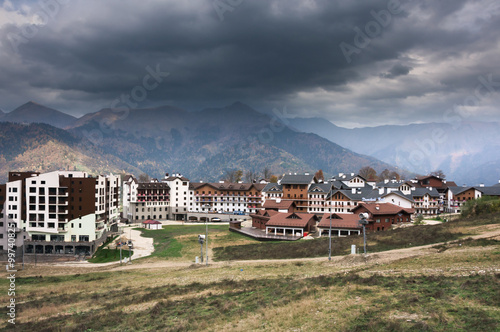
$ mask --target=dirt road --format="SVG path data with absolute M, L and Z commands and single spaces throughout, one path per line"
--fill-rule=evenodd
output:
M 184 262 L 151 260 L 149 261 L 140 260 L 134 261 L 130 264 L 108 263 L 96 264 L 85 262 L 50 264 L 39 264 L 38 271 L 43 274 L 43 271 L 50 271 L 50 267 L 58 269 L 49 274 L 57 274 L 80 273 L 100 271 L 118 271 L 140 269 L 148 269 L 171 268 L 173 269 L 191 267 L 195 262 L 186 261 Z M 440 244 L 439 242 L 434 244 L 393 250 L 364 255 L 333 256 L 331 262 L 327 263 L 334 265 L 360 265 L 368 262 L 371 264 L 382 264 L 401 259 L 426 255 L 437 252 L 437 249 L 431 248 Z M 290 262 L 326 262 L 328 257 L 316 257 L 314 258 L 304 258 L 272 260 L 267 259 L 261 260 L 225 261 L 219 262 L 209 261 L 209 268 L 215 268 L 232 264 L 244 265 L 261 264 L 268 264 Z M 146 238 L 142 238 L 139 231 L 132 230 L 132 238 L 140 253 L 145 257 L 151 253 L 153 249 L 152 239 Z M 481 239 L 485 238 L 500 239 L 500 229 L 496 228 L 474 236 L 470 237 L 474 239 Z

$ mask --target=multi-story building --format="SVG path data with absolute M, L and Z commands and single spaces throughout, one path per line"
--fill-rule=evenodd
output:
M 91 253 L 97 248 L 96 241 L 100 241 L 106 231 L 109 231 L 119 216 L 119 200 L 120 184 L 119 177 L 112 175 L 90 177 L 86 172 L 70 171 L 55 171 L 42 174 L 31 172 L 9 172 L 9 182 L 6 185 L 6 202 L 4 206 L 4 232 L 7 224 L 15 224 L 24 241 L 26 253 L 57 254 Z
M 189 212 L 202 212 L 237 213 L 255 213 L 262 208 L 262 189 L 267 185 L 260 183 L 228 183 L 221 181 L 217 183 L 207 183 L 203 182 L 190 184 L 190 192 L 193 199 L 190 201 Z
M 353 173 L 349 175 L 341 173 L 336 177 L 326 182 L 319 181 L 312 175 L 305 173 L 304 175 L 290 174 L 285 175 L 278 183 L 269 183 L 263 190 L 264 201 L 273 200 L 294 201 L 294 212 L 304 212 L 317 214 L 330 213 L 351 213 L 352 209 L 357 206 L 360 202 L 376 200 L 378 193 L 374 188 L 374 183 L 367 181 L 362 177 Z
M 191 201 L 189 185 L 189 179 L 186 178 L 179 174 L 172 174 L 170 177 L 168 172 L 162 182 L 155 179 L 149 182 L 139 182 L 132 176 L 125 176 L 123 184 L 123 216 L 127 218 L 132 222 L 141 222 L 145 220 L 154 219 L 164 220 L 168 219 L 183 220 L 187 219 L 188 206 Z

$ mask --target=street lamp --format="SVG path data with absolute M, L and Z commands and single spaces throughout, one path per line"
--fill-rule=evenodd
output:
M 369 224 L 368 223 L 367 219 L 369 218 L 369 214 L 367 213 L 361 213 L 360 212 L 359 217 L 360 218 L 359 223 L 362 225 L 363 229 L 364 248 L 364 254 L 368 253 L 367 252 L 366 243 L 366 234 L 365 225 Z

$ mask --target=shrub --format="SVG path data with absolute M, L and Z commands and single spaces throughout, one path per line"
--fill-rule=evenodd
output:
M 478 216 L 479 215 L 500 212 L 500 200 L 496 197 L 488 196 L 484 196 L 478 199 L 467 201 L 463 207 L 461 213 L 462 217 Z

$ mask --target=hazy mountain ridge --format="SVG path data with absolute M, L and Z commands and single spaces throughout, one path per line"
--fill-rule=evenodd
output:
M 34 124 L 0 123 L 0 183 L 5 183 L 9 171 L 37 171 L 44 172 L 63 169 L 87 171 L 92 174 L 116 173 L 129 172 L 140 173 L 139 169 L 126 163 L 113 155 L 107 154 L 84 139 L 79 138 L 64 130 L 45 124 Z
M 291 126 L 301 131 L 312 132 L 357 152 L 372 156 L 386 162 L 421 174 L 425 174 L 438 169 L 442 169 L 450 180 L 471 185 L 482 183 L 497 183 L 500 177 L 500 124 L 493 122 L 434 123 L 405 125 L 401 126 L 393 125 L 374 127 L 348 129 L 339 127 L 324 119 L 318 118 L 296 118 L 288 120 Z
M 60 128 L 65 128 L 73 124 L 78 119 L 72 116 L 54 109 L 30 101 L 20 106 L 11 112 L 4 114 L 0 119 L 0 121 L 4 122 L 27 123 L 44 123 Z
M 107 153 L 112 154 L 154 176 L 161 176 L 165 171 L 180 172 L 194 179 L 218 180 L 227 169 L 236 169 L 260 171 L 268 165 L 274 173 L 313 171 L 321 168 L 328 172 L 355 170 L 368 164 L 379 170 L 392 167 L 373 158 L 360 155 L 339 146 L 315 134 L 298 133 L 288 128 L 271 129 L 272 119 L 244 104 L 237 102 L 226 107 L 206 109 L 200 112 L 191 112 L 168 106 L 146 109 L 138 109 L 127 111 L 106 109 L 84 116 L 74 123 L 70 131 L 81 137 L 97 135 L 98 139 L 93 142 Z M 270 130 L 272 137 L 265 136 Z

